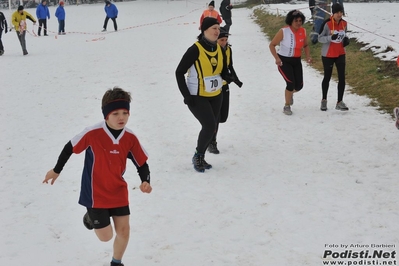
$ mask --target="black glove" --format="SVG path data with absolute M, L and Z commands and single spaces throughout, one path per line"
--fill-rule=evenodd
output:
M 195 106 L 194 100 L 192 96 L 191 95 L 184 98 L 184 103 L 187 105 L 191 107 Z
M 118 16 L 115 16 L 115 20 L 117 17 Z
M 338 33 L 336 33 L 331 36 L 331 40 L 336 40 L 338 37 Z
M 344 37 L 343 40 L 343 47 L 345 47 L 350 44 L 350 39 L 348 37 Z
M 243 83 L 239 80 L 235 80 L 234 82 L 240 89 L 242 87 Z
M 234 81 L 234 79 L 233 75 L 229 73 L 230 74 L 228 74 L 224 76 L 222 76 L 223 80 L 224 80 L 229 84 Z

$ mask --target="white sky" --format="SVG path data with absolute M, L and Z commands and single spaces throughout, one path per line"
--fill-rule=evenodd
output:
M 54 17 L 55 7 L 50 7 L 49 37 L 27 36 L 28 57 L 23 55 L 14 31 L 2 36 L 6 52 L 0 59 L 0 122 L 2 126 L 0 137 L 1 178 L 0 197 L 2 203 L 0 209 L 0 265 L 109 265 L 112 253 L 112 243 L 102 243 L 81 224 L 85 208 L 77 204 L 84 154 L 73 155 L 54 186 L 41 184 L 45 174 L 54 165 L 64 145 L 84 128 L 101 121 L 100 99 L 107 89 L 117 85 L 132 93 L 131 116 L 128 125 L 137 135 L 148 152 L 153 191 L 149 196 L 138 191 L 140 180 L 130 161 L 125 176 L 130 188 L 131 216 L 131 240 L 123 260 L 125 265 L 200 266 L 263 266 L 322 265 L 326 244 L 387 244 L 396 246 L 383 251 L 396 251 L 399 244 L 398 177 L 399 160 L 396 148 L 399 134 L 390 115 L 380 113 L 369 105 L 369 99 L 351 94 L 349 85 L 344 99 L 350 110 L 343 113 L 334 109 L 337 93 L 335 80 L 330 83 L 328 112 L 320 112 L 321 87 L 322 75 L 304 63 L 304 89 L 295 96 L 292 117 L 282 114 L 285 83 L 277 70 L 268 47 L 268 40 L 251 18 L 252 11 L 248 9 L 234 9 L 231 41 L 236 72 L 245 85 L 241 88 L 231 84 L 230 114 L 227 123 L 221 125 L 218 139 L 219 155 L 206 154 L 206 159 L 214 167 L 202 174 L 194 171 L 191 162 L 200 125 L 184 104 L 175 80 L 175 69 L 185 51 L 195 42 L 198 31 L 198 21 L 205 4 L 201 1 L 138 1 L 117 3 L 119 32 L 113 33 L 111 20 L 106 34 L 100 34 L 104 18 L 103 5 L 66 6 L 66 35 L 55 38 L 58 26 Z M 385 35 L 384 28 L 390 29 L 391 35 L 396 29 L 392 21 L 375 19 L 376 13 L 364 15 L 377 26 L 367 25 L 370 30 Z M 367 12 L 367 4 L 347 4 L 348 21 L 355 24 L 355 9 Z M 397 9 L 398 4 L 380 4 L 386 14 Z M 28 30 L 38 30 L 28 21 Z M 341 248 L 331 248 L 335 251 L 346 251 Z M 35 9 L 27 9 L 32 15 Z

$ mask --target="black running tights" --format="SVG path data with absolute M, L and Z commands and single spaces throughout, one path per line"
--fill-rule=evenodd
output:
M 338 93 L 337 102 L 343 101 L 343 97 L 346 83 L 345 82 L 345 70 L 346 62 L 345 55 L 341 55 L 340 57 L 334 58 L 322 57 L 322 59 L 324 70 L 324 77 L 322 83 L 322 99 L 323 99 L 327 100 L 327 96 L 329 87 L 329 83 L 331 78 L 334 64 L 335 64 L 337 70 L 338 76 Z
M 188 106 L 190 110 L 200 123 L 202 127 L 198 137 L 196 151 L 200 153 L 204 154 L 208 146 L 212 140 L 213 136 L 216 131 L 219 116 L 222 102 L 223 98 L 223 94 L 221 93 L 214 97 L 210 97 L 192 96 L 194 100 L 194 105 Z

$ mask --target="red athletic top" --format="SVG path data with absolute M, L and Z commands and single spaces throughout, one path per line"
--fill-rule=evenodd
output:
M 127 184 L 123 177 L 126 167 L 127 158 L 131 159 L 137 167 L 142 166 L 148 159 L 147 154 L 140 144 L 138 139 L 131 130 L 124 128 L 117 138 L 114 137 L 107 127 L 105 121 L 85 129 L 71 140 L 73 148 L 73 153 L 78 154 L 86 150 L 84 167 L 82 175 L 81 188 L 79 204 L 91 208 L 112 208 L 121 207 L 129 205 Z

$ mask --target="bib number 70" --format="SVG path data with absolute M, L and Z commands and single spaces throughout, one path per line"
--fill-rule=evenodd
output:
M 216 91 L 222 87 L 222 79 L 220 75 L 214 75 L 216 76 L 206 77 L 204 78 L 205 90 L 208 92 L 212 92 Z

